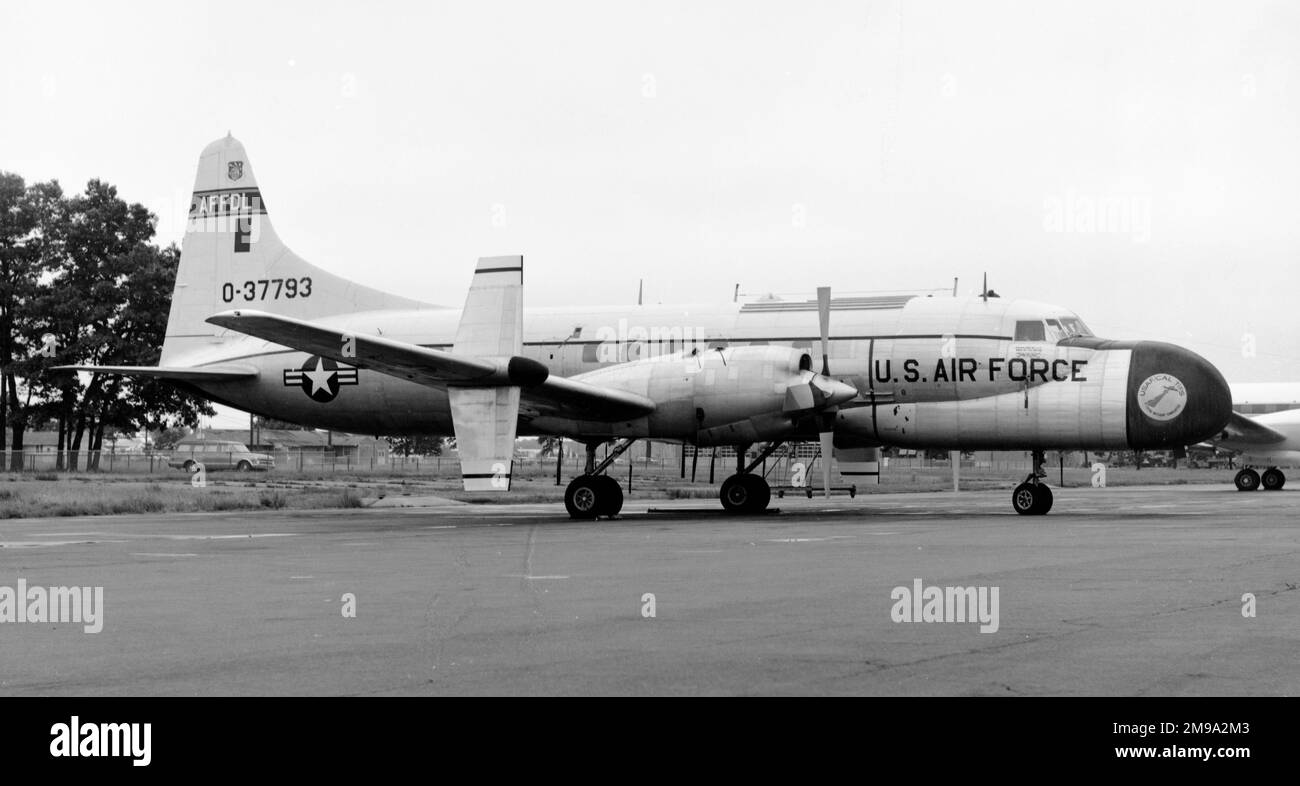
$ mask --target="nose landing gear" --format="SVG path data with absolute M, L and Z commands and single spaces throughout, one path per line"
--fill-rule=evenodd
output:
M 1045 453 L 1041 450 L 1032 451 L 1033 470 L 1024 481 L 1014 489 L 1012 497 L 1013 508 L 1019 515 L 1045 515 L 1052 508 L 1053 498 L 1051 490 L 1041 479 L 1047 477 L 1043 467 L 1045 463 Z

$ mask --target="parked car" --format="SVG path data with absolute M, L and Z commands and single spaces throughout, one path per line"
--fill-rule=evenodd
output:
M 249 451 L 242 443 L 230 441 L 199 441 L 201 442 L 183 443 L 177 445 L 168 461 L 169 466 L 191 472 L 195 463 L 201 463 L 206 470 L 234 470 L 243 471 L 272 469 L 276 465 L 271 455 Z

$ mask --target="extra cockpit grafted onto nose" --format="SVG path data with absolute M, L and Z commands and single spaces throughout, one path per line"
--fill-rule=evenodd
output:
M 1222 431 L 1232 414 L 1230 389 L 1220 371 L 1206 359 L 1188 349 L 1169 343 L 1153 341 L 1111 341 L 1088 336 L 1067 338 L 1060 344 L 1104 351 L 1126 351 L 1130 353 L 1127 381 L 1125 419 L 1128 446 L 1136 450 L 1158 449 L 1186 446 L 1206 440 Z

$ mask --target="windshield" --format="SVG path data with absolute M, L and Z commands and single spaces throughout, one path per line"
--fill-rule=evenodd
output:
M 1091 337 L 1095 334 L 1077 317 L 1061 317 L 1059 320 L 1066 337 L 1071 337 L 1080 336 Z

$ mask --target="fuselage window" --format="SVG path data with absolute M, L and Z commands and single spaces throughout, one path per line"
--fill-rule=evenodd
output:
M 1017 321 L 1016 325 L 1015 336 L 1016 341 L 1046 341 L 1044 322 L 1036 320 L 1033 321 Z

